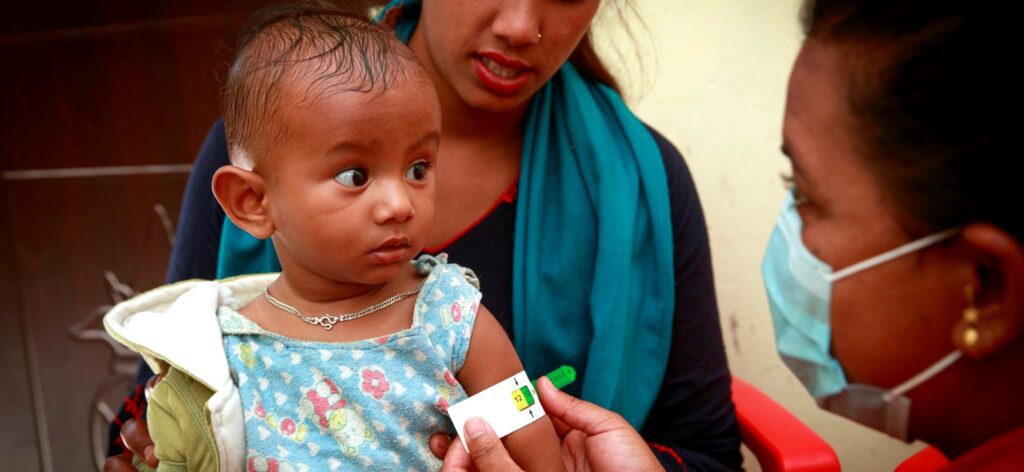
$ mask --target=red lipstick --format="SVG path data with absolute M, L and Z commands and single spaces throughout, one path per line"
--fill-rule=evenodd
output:
M 528 82 L 534 71 L 528 64 L 519 60 L 507 57 L 499 53 L 491 51 L 485 51 L 474 57 L 474 70 L 482 85 L 493 93 L 500 95 L 513 95 L 519 92 Z

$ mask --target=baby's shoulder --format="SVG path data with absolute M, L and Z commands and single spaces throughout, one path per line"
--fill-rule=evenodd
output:
M 442 293 L 451 292 L 479 293 L 480 285 L 479 279 L 471 269 L 449 262 L 447 254 L 441 253 L 436 256 L 425 254 L 412 261 L 412 265 L 421 276 L 427 276 L 422 285 L 424 292 L 428 293 L 432 290 L 437 290 Z
M 416 323 L 422 325 L 438 353 L 445 358 L 451 372 L 458 373 L 465 361 L 477 314 L 482 297 L 477 276 L 469 269 L 447 261 L 447 255 L 441 254 L 437 256 L 422 256 L 413 262 L 420 274 L 426 275 L 415 309 Z

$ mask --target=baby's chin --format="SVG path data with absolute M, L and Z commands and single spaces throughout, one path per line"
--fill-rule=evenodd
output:
M 358 274 L 350 274 L 354 282 L 370 285 L 377 285 L 386 284 L 397 278 L 404 277 L 415 273 L 415 268 L 410 264 L 411 258 L 385 264 L 370 264 L 365 270 Z

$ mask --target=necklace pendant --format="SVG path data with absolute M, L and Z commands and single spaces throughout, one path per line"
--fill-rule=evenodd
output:
M 331 316 L 322 316 L 317 319 L 317 323 L 325 329 L 325 330 L 330 331 L 333 327 L 338 321 L 335 317 Z

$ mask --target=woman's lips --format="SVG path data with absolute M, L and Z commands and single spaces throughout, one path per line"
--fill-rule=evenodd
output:
M 474 69 L 483 86 L 494 93 L 501 95 L 512 95 L 517 93 L 527 84 L 533 71 L 524 63 L 496 53 L 484 52 L 474 57 Z

